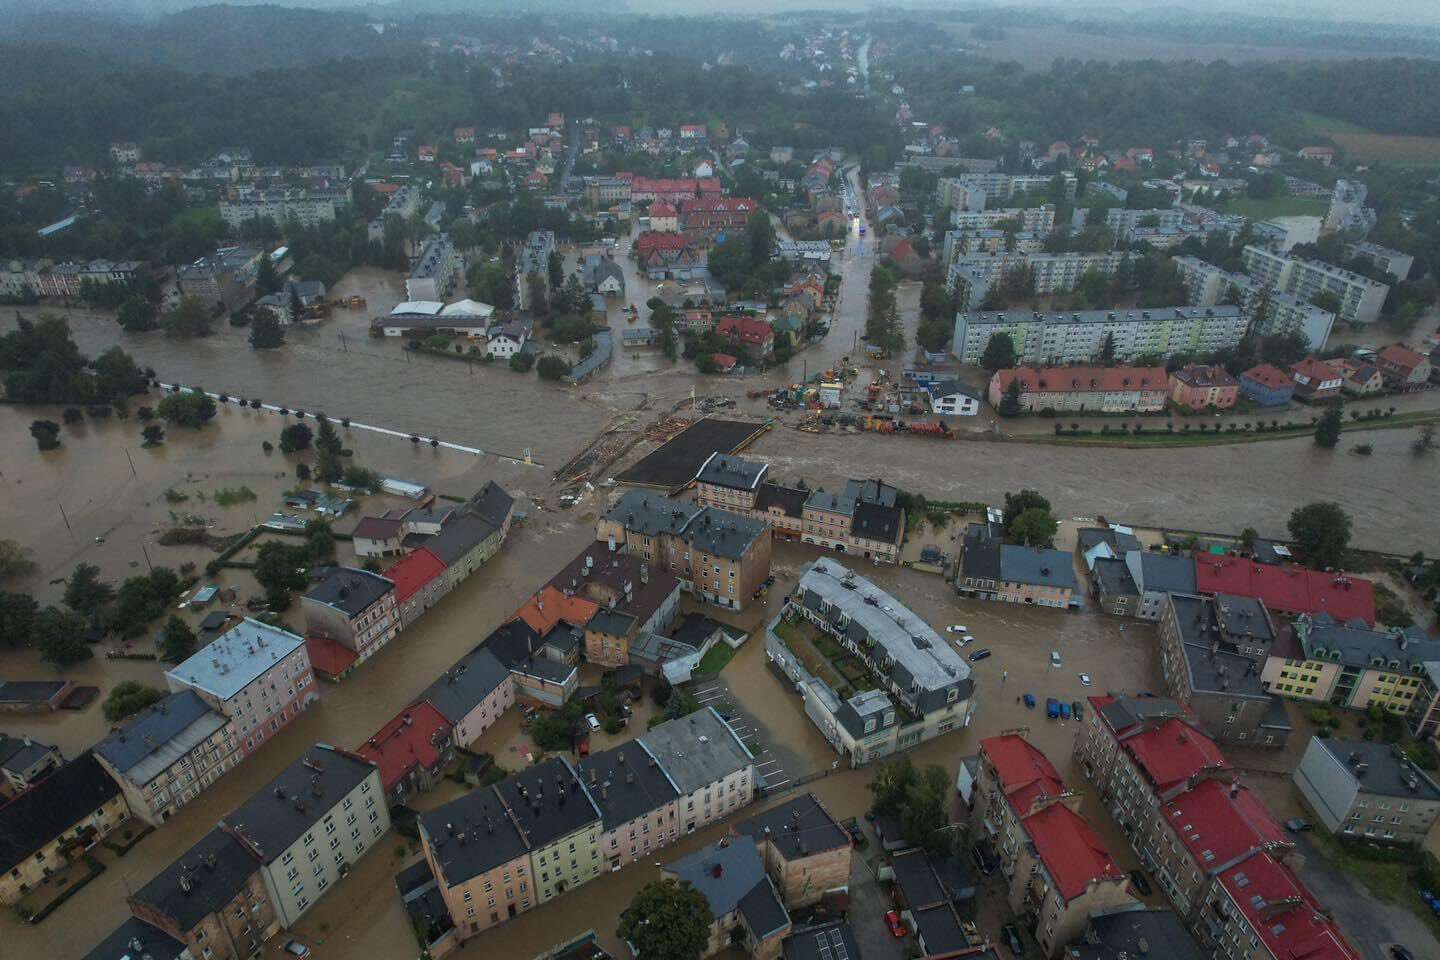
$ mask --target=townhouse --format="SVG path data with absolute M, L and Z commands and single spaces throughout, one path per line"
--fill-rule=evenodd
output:
M 381 784 L 388 802 L 401 806 L 413 793 L 429 790 L 443 775 L 445 769 L 454 758 L 452 727 L 448 719 L 432 704 L 423 701 L 405 707 L 356 749 L 355 754 L 378 767 Z
M 648 857 L 653 851 L 679 839 L 679 788 L 641 741 L 633 740 L 580 759 L 576 770 L 589 795 L 600 811 L 603 830 L 597 847 L 606 867 L 610 872 Z
M 513 705 L 515 700 L 515 685 L 510 673 L 491 650 L 481 645 L 458 660 L 424 691 L 416 701 L 432 705 L 449 723 L 454 746 L 464 748 L 473 743 Z
M 1167 398 L 1167 375 L 1164 367 L 1093 367 L 1089 366 L 1036 368 L 1020 367 L 995 371 L 989 382 L 987 398 L 992 408 L 998 408 L 1014 381 L 1020 384 L 1019 400 L 1022 411 L 1034 413 L 1049 410 L 1057 412 L 1150 413 L 1163 411 Z
M 982 525 L 975 524 L 964 536 L 955 583 L 957 593 L 973 598 L 1063 608 L 1078 604 L 1076 578 L 1072 558 L 1062 551 L 1003 543 Z
M 1345 382 L 1345 373 L 1334 364 L 1312 357 L 1307 357 L 1289 366 L 1289 373 L 1294 385 L 1292 394 L 1295 399 L 1309 403 L 1323 402 L 1338 397 Z
M 897 562 L 906 527 L 904 512 L 897 504 L 898 489 L 878 479 L 859 480 L 851 478 L 840 493 L 829 493 L 820 488 L 808 494 L 802 509 L 802 541 L 844 553 L 885 562 Z
M 460 942 L 530 910 L 535 904 L 529 850 L 523 834 L 493 786 L 470 791 L 451 803 L 422 814 L 417 821 L 423 852 Z
M 525 838 L 529 850 L 537 906 L 600 875 L 602 869 L 600 843 L 603 828 L 600 810 L 583 788 L 574 770 L 565 758 L 552 758 L 496 784 L 496 791 Z
M 813 794 L 806 793 L 732 826 L 729 835 L 737 842 L 743 838 L 755 843 L 766 872 L 787 909 L 794 910 L 818 904 L 830 891 L 847 891 L 852 867 L 853 843 L 849 834 L 833 817 Z
M 153 826 L 158 826 L 240 762 L 242 755 L 237 744 L 233 725 L 191 689 L 170 695 L 122 722 L 94 747 L 94 756 L 119 785 L 133 814 Z
M 319 699 L 306 644 L 302 637 L 247 617 L 164 675 L 171 692 L 193 690 L 202 700 L 229 720 L 235 741 L 245 758 L 260 748 L 267 738 L 295 719 Z
M 677 827 L 687 835 L 733 813 L 754 801 L 756 786 L 755 759 L 735 732 L 713 707 L 704 707 L 694 713 L 659 725 L 637 738 L 665 771 L 679 794 L 676 803 Z
M 1426 385 L 1431 378 L 1432 368 L 1430 361 L 1426 355 L 1398 344 L 1393 344 L 1383 348 L 1376 357 L 1376 365 L 1384 377 L 1386 384 L 1397 390 L 1412 390 Z
M 775 960 L 780 956 L 784 940 L 792 929 L 789 916 L 780 900 L 755 847 L 751 844 L 722 841 L 664 865 L 661 878 L 692 887 L 706 899 L 712 916 L 708 941 L 699 954 L 702 960 L 735 945 L 755 960 Z
M 1239 393 L 1239 382 L 1221 365 L 1189 364 L 1170 374 L 1170 397 L 1175 404 L 1193 410 L 1222 410 L 1234 407 Z
M 1261 285 L 1291 294 L 1303 301 L 1311 301 L 1320 294 L 1331 293 L 1339 299 L 1340 305 L 1337 315 L 1350 323 L 1369 324 L 1377 320 L 1390 289 L 1388 285 L 1323 261 L 1297 258 L 1252 244 L 1242 250 L 1242 261 L 1247 273 Z
M 1076 812 L 1080 796 L 1066 788 L 1051 762 L 1019 734 L 1007 734 L 981 740 L 972 816 L 972 832 L 991 841 L 999 857 L 1009 905 L 1035 939 L 1045 957 L 1054 958 L 1084 930 L 1089 914 L 1134 903 L 1127 879 L 1086 821 Z
M 1239 384 L 1240 392 L 1262 407 L 1281 406 L 1289 403 L 1295 392 L 1295 383 L 1286 372 L 1271 364 L 1263 363 L 1244 371 L 1240 377 Z
M 1122 311 L 1091 310 L 1068 313 L 1049 313 L 962 311 L 956 314 L 951 351 L 964 363 L 978 364 L 993 334 L 1007 334 L 1014 342 L 1018 359 L 1026 365 L 1081 363 L 1097 358 L 1107 340 L 1113 345 L 1115 359 L 1126 362 L 1142 355 L 1168 357 L 1178 354 L 1209 353 L 1237 346 L 1249 327 L 1249 316 L 1239 307 L 1220 305 L 1212 307 L 1160 307 Z
M 354 863 L 370 851 L 390 827 L 389 812 L 377 765 L 352 753 L 317 743 L 221 822 L 219 827 L 239 840 L 257 858 L 261 877 L 281 928 L 290 928 L 324 895 L 329 886 L 348 875 Z
M 1396 745 L 1359 740 L 1343 740 L 1313 737 L 1291 778 L 1325 828 L 1335 834 L 1397 844 L 1423 845 L 1440 811 L 1440 786 Z
M 610 550 L 609 542 L 596 542 L 590 545 L 559 571 L 535 600 L 550 606 L 550 613 L 537 609 L 526 619 L 541 633 L 550 631 L 549 618 L 561 619 L 583 633 L 583 650 L 590 661 L 615 667 L 629 662 L 629 646 L 646 633 L 666 633 L 679 615 L 681 591 L 689 584 L 667 571 L 668 555 L 660 557 L 653 541 L 635 550 L 630 548 Z M 683 566 L 684 556 L 676 556 L 676 566 Z
M 327 567 L 315 567 L 311 572 L 312 585 L 301 601 L 308 636 L 322 638 L 338 644 L 354 655 L 352 665 L 361 664 L 395 638 L 401 627 L 394 582 L 376 573 L 353 567 Z
M 756 498 L 769 470 L 770 464 L 715 452 L 705 461 L 696 477 L 696 502 L 703 507 L 714 507 L 749 516 L 756 508 Z
M 682 589 L 707 602 L 734 610 L 741 610 L 770 575 L 771 541 L 764 524 L 747 516 L 712 507 L 698 507 L 643 491 L 629 490 L 597 522 L 596 539 L 616 546 L 677 578 Z

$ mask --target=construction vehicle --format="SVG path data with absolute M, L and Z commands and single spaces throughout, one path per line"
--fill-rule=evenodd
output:
M 919 421 L 908 424 L 909 432 L 923 436 L 928 436 L 946 439 L 954 439 L 956 434 L 942 421 Z
M 350 309 L 355 310 L 362 310 L 366 308 L 367 304 L 366 299 L 359 295 L 352 295 L 349 299 L 348 304 Z

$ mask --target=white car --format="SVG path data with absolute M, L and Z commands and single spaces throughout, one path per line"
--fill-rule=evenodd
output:
M 1091 678 L 1087 673 L 1079 673 L 1078 676 L 1082 686 L 1088 687 L 1092 684 Z
M 1050 662 L 1053 667 L 1058 667 L 1062 666 L 1062 662 L 1061 657 L 1058 651 L 1052 651 L 1050 655 Z
M 585 720 L 589 728 L 593 732 L 601 730 L 601 724 L 595 714 L 592 713 L 585 716 Z
M 310 956 L 310 948 L 297 940 L 292 939 L 285 943 L 283 949 L 285 954 L 298 960 L 304 960 Z
M 961 624 L 952 624 L 945 628 L 947 632 L 954 634 L 964 634 L 968 633 L 968 627 Z
M 975 638 L 972 636 L 967 635 L 956 641 L 957 647 L 963 649 L 968 643 L 974 642 Z

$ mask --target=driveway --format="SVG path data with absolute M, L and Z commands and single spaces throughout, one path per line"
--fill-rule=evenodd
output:
M 1318 851 L 1306 835 L 1296 835 L 1297 851 L 1304 857 L 1294 865 L 1297 875 L 1332 913 L 1344 932 L 1367 960 L 1390 960 L 1387 949 L 1389 943 L 1404 944 L 1415 957 L 1440 957 L 1440 945 L 1422 920 L 1402 904 L 1379 901 L 1361 884 L 1348 877 Z
M 848 918 L 862 956 L 868 960 L 903 960 L 910 955 L 907 945 L 913 938 L 896 938 L 890 933 L 883 916 L 893 906 L 887 894 L 880 888 L 864 851 L 857 850 L 852 862 L 852 871 L 850 879 L 850 908 Z M 878 852 L 878 839 L 862 819 L 862 827 L 870 841 L 869 852 Z

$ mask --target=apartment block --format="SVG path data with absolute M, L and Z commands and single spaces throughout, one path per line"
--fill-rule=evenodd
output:
M 906 526 L 903 509 L 896 505 L 898 489 L 878 479 L 868 480 L 849 479 L 842 491 L 832 494 L 819 489 L 809 494 L 802 509 L 802 540 L 836 551 L 885 562 L 897 562 Z
M 693 714 L 660 724 L 637 738 L 665 772 L 677 790 L 677 825 L 684 834 L 690 834 L 749 805 L 755 798 L 756 785 L 755 759 L 726 721 L 711 707 L 705 707 Z
M 1414 259 L 1412 255 L 1368 241 L 1347 243 L 1345 247 L 1346 256 L 1352 259 L 1363 259 L 1369 261 L 1376 268 L 1389 274 L 1398 282 L 1406 280 L 1412 270 Z
M 496 792 L 525 838 L 529 850 L 537 905 L 544 903 L 599 876 L 602 870 L 601 851 L 602 818 L 600 810 L 591 798 L 567 760 L 562 757 L 544 761 L 495 785 Z
M 577 762 L 577 771 L 585 788 L 600 811 L 603 829 L 598 846 L 605 868 L 612 871 L 650 856 L 652 852 L 679 839 L 679 788 L 641 741 L 635 740 L 581 759 Z
M 732 839 L 746 838 L 755 844 L 766 870 L 787 909 L 794 910 L 819 903 L 827 892 L 848 889 L 852 867 L 853 845 L 850 835 L 830 814 L 814 795 L 807 793 L 730 827 Z
M 1262 335 L 1301 333 L 1306 337 L 1310 350 L 1318 352 L 1323 349 L 1333 328 L 1336 314 L 1244 274 L 1229 272 L 1190 256 L 1180 256 L 1172 259 L 1189 293 L 1191 306 L 1211 306 L 1222 301 L 1234 300 L 1252 316 L 1253 332 Z
M 406 300 L 411 301 L 444 301 L 453 289 L 457 272 L 463 269 L 463 260 L 459 257 L 449 236 L 442 233 L 432 237 L 425 243 L 406 280 Z
M 1368 324 L 1377 321 L 1389 291 L 1389 286 L 1343 268 L 1321 261 L 1296 258 L 1272 251 L 1261 246 L 1247 245 L 1242 252 L 1242 261 L 1248 274 L 1262 285 L 1293 295 L 1299 300 L 1307 302 L 1324 293 L 1334 294 L 1340 301 L 1338 316 L 1351 323 Z
M 355 654 L 354 666 L 362 663 L 389 643 L 399 632 L 401 624 L 393 581 L 372 572 L 352 567 L 318 567 L 311 571 L 312 585 L 301 601 L 308 636 L 323 637 L 341 644 Z
M 1389 744 L 1313 737 L 1293 775 L 1294 783 L 1323 824 L 1332 833 L 1379 842 L 1418 845 L 1423 844 L 1440 812 L 1440 787 L 1397 746 Z
M 223 197 L 219 202 L 220 217 L 232 231 L 238 231 L 243 223 L 257 219 L 268 218 L 281 228 L 292 219 L 306 228 L 334 220 L 337 210 L 349 202 L 348 192 L 341 190 L 310 190 L 289 188 L 271 190 L 251 190 L 233 199 Z
M 947 261 L 946 285 L 954 293 L 959 310 L 973 310 L 983 303 L 992 286 L 1000 281 L 1007 273 L 1018 270 L 1032 270 L 1036 294 L 1072 292 L 1081 276 L 1092 270 L 1106 277 L 1111 276 L 1129 255 L 1120 251 L 1093 253 L 1070 252 L 1064 253 L 1038 253 L 1017 251 L 1006 253 L 959 255 L 958 246 L 951 251 L 955 256 Z M 947 248 L 951 243 L 951 234 L 947 234 Z M 956 234 L 954 241 L 957 246 L 960 238 Z
M 696 477 L 696 500 L 702 506 L 710 506 L 747 515 L 756 509 L 756 499 L 770 466 L 766 463 L 747 460 L 737 456 L 715 453 L 707 459 Z
M 1019 361 L 1031 366 L 1089 362 L 1099 355 L 1108 337 L 1113 344 L 1115 358 L 1125 363 L 1141 356 L 1168 357 L 1178 354 L 1202 354 L 1235 347 L 1248 330 L 1249 317 L 1241 308 L 1232 306 L 1201 307 L 1159 307 L 1146 310 L 1112 311 L 1096 310 L 1062 313 L 960 311 L 955 318 L 952 352 L 964 363 L 977 365 L 992 335 L 1007 334 L 1014 343 Z

